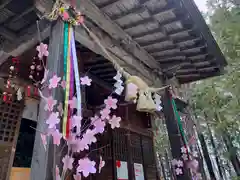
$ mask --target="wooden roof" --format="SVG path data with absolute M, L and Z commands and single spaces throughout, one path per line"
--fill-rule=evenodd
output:
M 123 30 L 125 34 L 130 36 L 132 41 L 138 45 L 140 49 L 157 62 L 162 70 L 166 75 L 169 78 L 176 76 L 181 83 L 185 83 L 213 76 L 220 75 L 224 66 L 226 65 L 226 61 L 222 54 L 202 16 L 201 15 L 193 0 L 93 0 L 94 4 L 107 16 Z
M 113 39 L 127 52 L 152 71 L 161 71 L 168 78 L 176 76 L 180 83 L 186 83 L 222 74 L 223 68 L 227 63 L 195 4 L 192 0 L 91 0 L 82 0 L 81 5 L 84 7 L 83 12 L 88 20 L 101 29 Z M 7 53 L 14 55 L 17 47 L 27 41 L 33 43 L 38 41 L 36 30 L 37 11 L 34 6 L 33 0 L 25 0 L 20 5 L 18 0 L 6 0 L 0 3 L 0 44 L 2 47 L 2 52 L 0 49 L 0 64 L 2 56 Z M 94 71 L 96 76 L 103 76 L 104 80 L 112 77 L 115 71 L 111 65 L 103 58 L 99 57 L 95 57 L 94 62 L 90 62 L 86 65 Z M 41 30 L 45 31 L 42 38 L 47 34 L 48 23 L 41 21 Z

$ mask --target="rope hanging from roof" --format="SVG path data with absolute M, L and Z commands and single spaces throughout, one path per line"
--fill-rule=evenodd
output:
M 138 76 L 131 75 L 127 72 L 120 66 L 116 60 L 102 44 L 101 41 L 94 32 L 90 30 L 84 22 L 82 14 L 80 12 L 76 12 L 75 8 L 62 2 L 61 0 L 56 0 L 51 12 L 43 16 L 44 17 L 51 21 L 57 20 L 60 16 L 63 21 L 66 21 L 73 25 L 81 25 L 93 40 L 101 49 L 103 53 L 107 56 L 109 61 L 113 64 L 114 68 L 127 80 L 125 81 L 126 87 L 125 100 L 128 102 L 133 101 L 131 102 L 137 103 L 137 110 L 144 112 L 155 112 L 160 105 L 160 96 L 156 93 L 170 86 L 166 86 L 159 88 L 149 87 L 147 83 L 143 79 Z M 154 98 L 153 96 L 154 93 Z

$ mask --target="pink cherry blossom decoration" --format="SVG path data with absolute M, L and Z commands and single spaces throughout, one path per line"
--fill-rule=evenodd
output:
M 103 133 L 105 129 L 106 123 L 100 119 L 96 119 L 98 120 L 94 121 L 93 126 L 94 124 L 95 129 L 94 129 L 96 133 Z
M 58 84 L 61 80 L 61 78 L 55 75 L 49 80 L 50 85 L 49 83 L 49 89 L 55 88 L 59 85 Z
M 90 142 L 86 139 L 81 139 L 83 140 L 76 140 L 75 144 L 72 146 L 73 151 L 76 152 L 80 152 L 85 150 L 89 150 L 88 142 Z
M 57 145 L 58 146 L 59 146 L 62 138 L 62 134 L 58 131 L 60 130 L 56 130 L 52 133 L 53 139 L 53 144 Z
M 48 49 L 48 45 L 46 44 L 40 43 L 39 47 L 38 45 L 36 49 L 38 52 L 38 56 L 41 60 L 42 59 L 44 55 L 45 56 L 47 57 L 49 54 Z
M 59 112 L 52 112 L 49 117 L 46 121 L 47 124 L 49 125 L 48 128 L 51 129 L 56 127 L 56 123 L 57 125 L 60 121 L 59 116 Z
M 105 161 L 102 160 L 102 156 L 100 156 L 99 169 L 99 173 L 101 173 L 101 169 L 105 166 Z
M 187 154 L 183 154 L 182 157 L 184 161 L 190 160 L 188 158 L 188 155 Z
M 175 169 L 176 175 L 182 175 L 183 174 L 182 169 L 178 168 Z
M 82 118 L 81 116 L 73 116 L 72 119 L 71 124 L 72 122 L 72 128 L 76 127 L 81 128 L 81 124 Z
M 91 145 L 91 144 L 96 142 L 97 140 L 95 136 L 96 132 L 92 130 L 88 129 L 84 135 L 83 136 L 82 142 L 83 140 L 86 144 Z
M 84 178 L 85 177 L 88 177 L 90 173 L 96 173 L 96 169 L 95 167 L 96 163 L 93 161 L 92 161 L 88 158 L 83 158 L 85 159 L 80 159 L 78 163 L 79 163 L 79 165 L 77 169 L 78 174 L 79 173 L 83 173 Z
M 74 158 L 71 157 L 67 155 L 62 159 L 63 165 L 63 169 L 66 170 L 68 169 L 71 170 L 73 169 L 73 166 Z
M 99 119 L 100 119 L 100 117 L 96 115 L 95 116 L 90 118 L 91 120 L 91 122 L 92 124 Z
M 181 153 L 186 154 L 187 153 L 187 149 L 185 147 L 181 147 Z
M 177 166 L 179 167 L 183 167 L 183 161 L 179 160 L 177 162 Z
M 102 121 L 103 120 L 108 119 L 111 117 L 109 115 L 111 111 L 107 108 L 104 109 L 100 111 Z
M 92 81 L 88 76 L 83 76 L 85 77 L 80 78 L 82 86 L 83 85 L 85 85 L 90 86 Z
M 109 125 L 110 124 L 112 129 L 117 128 L 121 127 L 120 126 L 121 117 L 116 117 L 115 115 L 113 116 L 112 117 L 109 121 Z
M 51 111 L 49 112 L 53 111 L 53 107 L 57 104 L 57 100 L 54 100 L 52 96 L 49 97 L 44 100 L 46 100 L 46 104 L 44 108 L 46 111 Z
M 106 106 L 106 108 L 111 109 L 112 108 L 113 109 L 117 109 L 117 105 L 116 105 L 118 101 L 118 100 L 113 98 L 110 96 L 109 95 L 108 100 L 107 98 L 104 102 Z

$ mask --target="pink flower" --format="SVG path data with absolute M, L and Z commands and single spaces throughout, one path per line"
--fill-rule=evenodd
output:
M 61 85 L 64 90 L 66 87 L 66 81 L 62 80 Z
M 110 115 L 110 110 L 107 108 L 104 109 L 100 111 L 101 117 L 102 120 L 109 119 L 110 118 L 109 113 Z
M 120 126 L 121 117 L 116 117 L 115 115 L 109 120 L 109 124 L 110 124 L 112 129 L 117 128 L 121 127 Z
M 85 77 L 80 78 L 82 86 L 83 85 L 85 85 L 90 86 L 92 81 L 88 76 L 83 76 Z
M 57 104 L 57 100 L 54 100 L 52 96 L 49 97 L 45 99 L 47 104 L 46 104 L 44 108 L 46 111 L 51 111 L 49 112 L 53 111 L 53 107 Z
M 51 129 L 56 127 L 56 123 L 57 125 L 60 121 L 59 117 L 58 119 L 59 115 L 59 112 L 52 112 L 49 117 L 46 121 L 47 124 L 49 125 L 48 128 Z
M 62 134 L 58 131 L 60 130 L 56 130 L 52 133 L 53 139 L 53 144 L 57 145 L 58 146 L 59 146 L 62 138 Z
M 86 139 L 81 139 L 83 140 L 76 140 L 75 146 L 74 146 L 73 150 L 75 150 L 75 152 L 80 152 L 81 151 L 88 150 L 89 149 L 88 142 Z
M 62 159 L 63 165 L 63 169 L 66 170 L 68 169 L 71 170 L 73 169 L 73 166 L 74 158 L 71 157 L 67 155 Z
M 55 75 L 49 80 L 50 85 L 49 83 L 49 89 L 55 88 L 59 85 L 58 84 L 61 80 L 61 78 Z
M 177 162 L 177 166 L 179 167 L 183 167 L 183 161 L 179 160 Z
M 48 45 L 46 44 L 40 43 L 39 47 L 38 45 L 36 49 L 38 52 L 38 56 L 41 60 L 43 57 L 44 56 L 48 56 L 49 54 L 48 49 Z
M 187 165 L 187 167 L 194 171 L 195 172 L 197 172 L 197 170 L 199 166 L 199 164 L 197 160 L 195 159 L 190 161 L 189 161 Z
M 49 70 L 45 69 L 44 74 L 44 76 L 41 82 L 42 85 L 45 81 L 46 82 L 48 76 Z
M 105 129 L 106 123 L 100 119 L 99 119 L 95 121 L 94 120 L 93 126 L 94 124 L 95 129 L 94 129 L 96 133 L 103 133 Z
M 69 15 L 65 10 L 62 14 L 62 17 L 64 21 L 67 21 L 69 19 Z
M 181 147 L 181 153 L 186 154 L 187 153 L 187 149 L 185 147 Z
M 99 173 L 101 173 L 101 169 L 105 166 L 105 161 L 102 160 L 102 156 L 100 156 L 99 169 Z
M 93 143 L 95 143 L 97 140 L 95 136 L 96 132 L 92 130 L 88 129 L 84 135 L 83 134 L 83 138 L 82 141 L 87 144 L 90 145 Z
M 183 154 L 182 157 L 184 161 L 187 161 L 188 159 L 188 155 L 187 154 Z
M 80 173 L 82 172 L 84 177 L 88 177 L 90 173 L 96 173 L 96 169 L 95 167 L 96 163 L 93 161 L 92 161 L 88 158 L 83 158 L 85 159 L 80 159 L 78 163 L 79 163 L 79 165 L 77 169 L 77 172 Z
M 76 174 L 78 175 L 74 175 L 74 180 L 81 180 L 81 174 Z
M 118 101 L 117 99 L 113 99 L 110 95 L 108 98 L 108 100 L 107 98 L 104 102 L 106 106 L 106 108 L 111 109 L 112 108 L 113 109 L 117 109 L 117 105 L 116 105 Z
M 73 116 L 72 119 L 72 128 L 76 127 L 81 128 L 81 124 L 82 118 L 81 116 Z
M 100 117 L 96 115 L 95 116 L 90 118 L 91 120 L 91 122 L 92 124 L 99 119 L 100 119 Z
M 41 133 L 42 134 L 40 134 L 43 145 L 45 150 L 46 150 L 47 141 L 46 140 L 46 135 Z
M 183 174 L 182 169 L 178 168 L 175 169 L 176 175 L 180 175 Z
M 71 109 L 76 109 L 77 107 L 77 98 L 75 96 L 71 99 L 73 100 L 69 100 L 69 104 Z

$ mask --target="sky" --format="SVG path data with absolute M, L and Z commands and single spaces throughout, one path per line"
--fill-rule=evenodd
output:
M 201 11 L 205 12 L 207 10 L 206 3 L 207 0 L 194 0 L 200 10 Z

